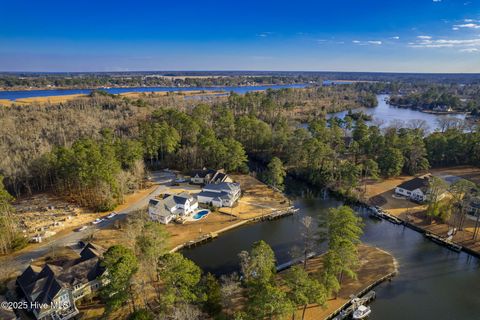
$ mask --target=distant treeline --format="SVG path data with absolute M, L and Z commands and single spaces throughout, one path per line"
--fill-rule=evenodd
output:
M 196 87 L 229 86 L 263 85 L 274 84 L 297 84 L 309 82 L 307 78 L 300 76 L 293 77 L 283 76 L 273 76 L 269 75 L 261 76 L 231 76 L 227 77 L 219 76 L 186 77 L 175 77 L 170 75 L 144 74 L 121 75 L 111 74 L 70 74 L 66 75 L 60 74 L 39 74 L 17 75 L 4 74 L 0 76 L 0 87 L 6 90 L 36 88 L 40 89 L 57 88 L 89 88 L 112 87 Z
M 247 71 L 155 71 L 148 72 L 109 72 L 63 73 L 0 73 L 0 88 L 8 89 L 37 88 L 82 88 L 156 86 L 176 86 L 180 87 L 205 86 L 226 86 L 275 84 L 314 83 L 320 84 L 325 80 L 343 80 L 387 83 L 414 84 L 451 84 L 455 85 L 462 84 L 480 84 L 480 74 L 430 74 L 396 73 L 341 72 L 327 72 Z

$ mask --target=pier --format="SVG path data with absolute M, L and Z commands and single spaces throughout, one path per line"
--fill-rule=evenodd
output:
M 257 220 L 263 221 L 267 220 L 269 221 L 278 219 L 286 216 L 293 215 L 299 212 L 299 209 L 292 206 L 284 210 L 278 210 L 268 214 L 260 216 L 261 217 L 254 218 L 250 221 L 259 221 Z
M 354 297 L 349 301 L 348 306 L 340 311 L 332 320 L 340 320 L 344 319 L 349 318 L 360 305 L 365 305 L 372 301 L 376 298 L 376 294 L 375 291 L 370 291 L 364 295 L 360 298 Z
M 444 246 L 452 251 L 459 252 L 466 249 L 461 245 L 457 244 L 449 239 L 427 231 L 420 227 L 419 227 L 408 221 L 405 221 L 397 217 L 392 215 L 385 211 L 374 207 L 368 207 L 370 216 L 387 220 L 393 223 L 398 225 L 402 224 L 418 232 L 423 233 L 425 237 L 440 245 Z
M 453 242 L 452 241 L 429 232 L 427 232 L 426 231 L 425 236 L 434 242 L 443 246 L 447 247 L 447 248 L 456 252 L 460 252 L 462 250 L 462 246 Z
M 392 215 L 385 211 L 374 207 L 369 207 L 370 211 L 370 215 L 375 216 L 373 217 L 384 219 L 389 221 L 395 224 L 402 225 L 400 224 L 404 224 L 404 221 L 397 217 Z
M 346 303 L 328 316 L 325 320 L 340 320 L 345 319 L 350 317 L 358 306 L 367 304 L 372 301 L 376 298 L 376 293 L 372 289 L 385 281 L 389 281 L 398 273 L 397 266 L 395 266 L 395 270 L 392 272 L 379 279 L 362 290 L 355 296 L 351 296 L 351 300 Z

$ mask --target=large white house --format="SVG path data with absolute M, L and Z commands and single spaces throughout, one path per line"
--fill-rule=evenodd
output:
M 410 180 L 403 183 L 397 186 L 394 192 L 399 195 L 404 196 L 412 200 L 422 202 L 426 201 L 428 196 L 429 191 L 429 187 L 430 175 L 424 175 Z M 440 196 L 443 198 L 443 195 Z
M 220 183 L 213 183 L 205 185 L 201 192 L 197 196 L 198 202 L 215 206 L 216 207 L 231 207 L 237 201 L 241 194 L 240 184 L 231 182 L 222 182 Z
M 177 217 L 185 217 L 191 215 L 198 207 L 198 201 L 188 193 L 184 192 L 176 195 L 168 195 L 162 199 L 151 199 L 149 202 L 148 212 L 151 219 L 159 222 L 164 224 L 168 224 L 171 220 Z

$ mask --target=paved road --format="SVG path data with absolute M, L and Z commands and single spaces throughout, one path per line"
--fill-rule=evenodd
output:
M 159 171 L 151 174 L 152 180 L 158 186 L 153 192 L 129 206 L 129 207 L 121 211 L 113 218 L 104 220 L 104 221 L 96 225 L 89 225 L 87 229 L 83 231 L 73 231 L 69 233 L 45 242 L 35 248 L 16 255 L 3 257 L 0 261 L 0 269 L 4 266 L 10 271 L 20 271 L 27 267 L 31 261 L 39 258 L 45 255 L 55 247 L 62 247 L 76 244 L 81 240 L 86 238 L 93 232 L 91 230 L 107 228 L 116 221 L 125 219 L 128 214 L 139 209 L 141 209 L 147 206 L 149 199 L 165 191 L 167 185 L 175 176 L 175 174 L 169 172 Z

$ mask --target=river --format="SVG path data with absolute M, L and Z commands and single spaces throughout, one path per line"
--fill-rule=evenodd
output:
M 428 240 L 418 232 L 384 221 L 373 220 L 358 208 L 357 213 L 364 218 L 365 227 L 362 239 L 365 243 L 379 247 L 393 254 L 399 263 L 399 274 L 390 282 L 384 283 L 376 288 L 377 298 L 371 305 L 373 312 L 369 319 L 376 320 L 423 320 L 427 319 L 444 320 L 480 320 L 480 260 L 464 253 L 455 253 Z M 248 250 L 255 241 L 264 240 L 272 246 L 279 264 L 288 261 L 293 248 L 299 244 L 300 217 L 307 215 L 317 218 L 325 214 L 328 209 L 342 204 L 341 201 L 330 198 L 324 199 L 322 194 L 290 178 L 287 182 L 287 193 L 293 200 L 295 206 L 301 210 L 298 215 L 277 220 L 247 225 L 221 235 L 215 240 L 204 245 L 183 251 L 184 255 L 194 261 L 205 270 L 218 274 L 229 273 L 238 269 L 238 253 L 243 250 Z
M 270 89 L 295 88 L 305 88 L 307 84 L 290 84 L 286 85 L 269 85 L 247 86 L 231 86 L 209 87 L 140 87 L 118 88 L 110 88 L 100 89 L 112 94 L 117 94 L 129 92 L 162 92 L 185 91 L 221 91 L 230 92 L 232 91 L 239 94 L 243 94 L 252 91 L 257 91 Z M 18 91 L 0 91 L 0 99 L 13 100 L 34 97 L 41 97 L 56 96 L 78 94 L 88 94 L 92 92 L 92 89 L 58 89 L 56 90 L 40 90 Z
M 401 108 L 390 105 L 387 101 L 389 96 L 387 95 L 378 95 L 377 98 L 378 102 L 378 106 L 373 108 L 358 108 L 351 111 L 356 112 L 361 111 L 372 116 L 372 123 L 377 124 L 379 123 L 383 126 L 393 125 L 396 122 L 401 122 L 406 126 L 414 120 L 423 120 L 427 124 L 429 132 L 439 129 L 438 119 L 447 118 L 456 118 L 461 120 L 465 120 L 465 114 L 457 114 L 443 115 L 427 113 L 416 110 L 405 108 Z M 349 111 L 343 111 L 341 112 L 333 113 L 329 114 L 327 118 L 337 116 L 335 117 L 343 118 Z

